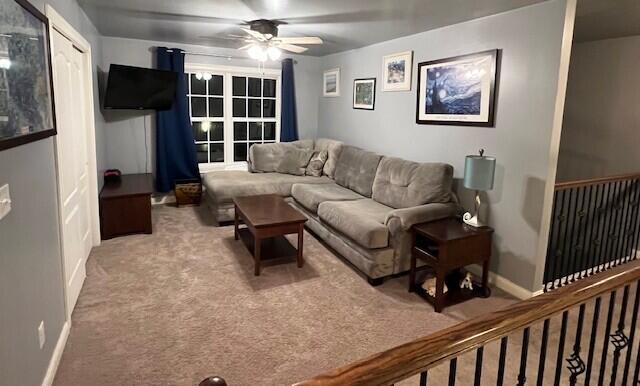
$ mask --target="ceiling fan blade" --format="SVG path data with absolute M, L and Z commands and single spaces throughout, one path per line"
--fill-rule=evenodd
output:
M 318 37 L 280 37 L 272 39 L 280 42 L 288 44 L 297 44 L 308 45 L 323 44 L 323 40 Z
M 240 50 L 244 50 L 249 48 L 253 46 L 254 45 L 252 42 L 251 44 L 247 44 L 243 46 L 238 48 Z
M 302 53 L 308 50 L 308 48 L 295 45 L 291 44 L 282 43 L 277 45 L 278 48 L 295 53 Z
M 242 28 L 242 30 L 246 32 L 246 33 L 259 40 L 260 41 L 265 41 L 267 40 L 265 36 L 259 32 L 246 28 Z

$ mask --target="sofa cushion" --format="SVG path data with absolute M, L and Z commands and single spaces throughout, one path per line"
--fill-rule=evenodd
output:
M 311 212 L 316 213 L 318 209 L 319 204 L 326 201 L 342 201 L 363 199 L 364 197 L 348 189 L 334 183 L 330 184 L 305 184 L 295 183 L 292 188 L 292 196 L 295 200 L 297 202 Z
M 321 220 L 332 228 L 343 234 L 351 239 L 361 246 L 370 249 L 387 247 L 389 243 L 389 233 L 388 229 L 384 223 L 386 215 L 394 209 L 369 199 L 362 199 L 353 201 L 328 201 L 321 203 L 318 207 L 318 215 Z
M 343 147 L 343 143 L 339 141 L 328 139 L 317 139 L 315 142 L 315 150 L 321 151 L 325 149 L 328 153 L 328 158 L 323 168 L 323 173 L 329 177 L 333 178 L 334 176 L 336 165 Z
M 373 185 L 372 198 L 376 201 L 394 208 L 406 208 L 431 203 L 446 203 L 452 201 L 453 166 L 442 163 L 418 163 L 391 157 L 383 157 L 379 164 Z
M 291 147 L 284 151 L 282 158 L 276 167 L 276 172 L 301 176 L 305 175 L 306 168 L 313 153 L 313 149 L 302 149 Z
M 374 153 L 351 146 L 345 145 L 342 150 L 336 168 L 334 176 L 335 181 L 339 184 L 355 191 L 367 197 L 371 197 L 373 183 L 381 156 Z
M 203 183 L 207 193 L 216 204 L 227 203 L 231 202 L 233 197 L 264 194 L 276 194 L 286 197 L 291 196 L 291 188 L 293 184 L 298 183 L 314 184 L 333 183 L 333 181 L 327 177 L 297 176 L 287 174 L 273 173 L 252 173 L 245 171 L 240 171 L 229 170 L 225 171 L 216 171 L 203 174 Z
M 325 149 L 321 151 L 315 151 L 310 160 L 305 172 L 306 175 L 317 176 L 322 176 L 324 166 L 328 158 L 328 153 Z
M 285 151 L 292 148 L 305 149 L 313 149 L 314 144 L 313 140 L 301 140 L 292 142 L 284 143 L 254 144 L 250 147 L 248 161 L 249 171 L 254 172 L 275 172 L 284 155 Z

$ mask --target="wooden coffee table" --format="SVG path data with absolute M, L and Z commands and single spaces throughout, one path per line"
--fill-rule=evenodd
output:
M 259 277 L 262 260 L 284 259 L 296 257 L 298 267 L 302 267 L 304 263 L 303 256 L 303 240 L 304 224 L 308 219 L 284 201 L 283 197 L 276 195 L 254 195 L 256 196 L 237 197 L 233 198 L 235 213 L 235 227 L 234 236 L 236 240 L 241 239 L 253 255 L 255 264 L 254 274 Z M 298 246 L 297 250 L 291 245 L 284 235 L 298 233 Z M 240 220 L 245 224 L 247 228 L 240 228 Z

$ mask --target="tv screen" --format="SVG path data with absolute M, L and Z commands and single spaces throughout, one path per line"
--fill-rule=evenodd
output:
M 166 110 L 170 109 L 175 98 L 177 77 L 177 72 L 150 69 L 116 64 L 111 64 L 109 70 L 106 94 L 104 104 L 105 109 L 133 109 L 142 110 L 146 109 L 161 110 Z

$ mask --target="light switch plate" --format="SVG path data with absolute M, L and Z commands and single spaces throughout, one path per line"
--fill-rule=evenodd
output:
M 0 220 L 6 216 L 11 210 L 11 201 L 9 189 L 9 186 L 10 185 L 6 184 L 1 187 L 0 188 Z

